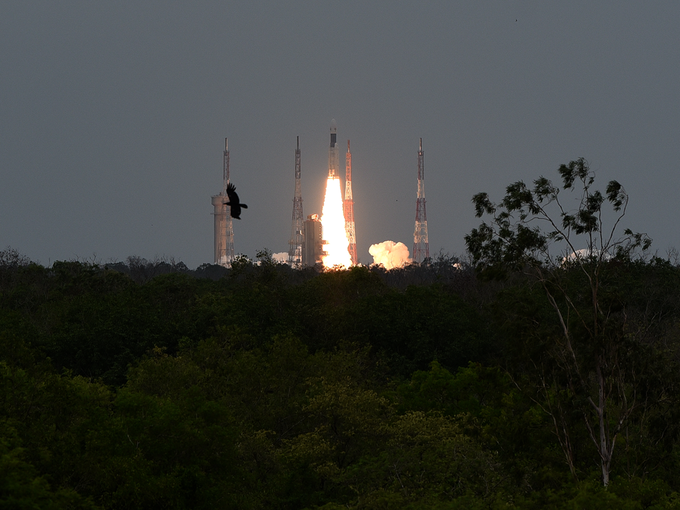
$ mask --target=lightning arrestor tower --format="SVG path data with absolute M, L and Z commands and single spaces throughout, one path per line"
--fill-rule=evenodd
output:
M 346 174 L 345 178 L 346 182 L 345 198 L 343 204 L 343 209 L 345 220 L 345 227 L 347 238 L 349 242 L 348 250 L 351 258 L 352 265 L 356 265 L 358 261 L 357 258 L 357 251 L 355 231 L 355 226 L 353 210 L 352 181 L 351 180 L 352 167 L 350 147 L 350 140 L 347 141 L 346 164 Z
M 295 151 L 295 193 L 293 201 L 292 226 L 288 261 L 292 265 L 297 266 L 301 265 L 302 261 L 303 239 L 304 239 L 303 232 L 304 219 L 301 192 L 301 156 L 299 139 L 299 135 L 297 138 L 297 147 Z
M 214 263 L 227 267 L 230 267 L 234 259 L 233 228 L 232 219 L 228 213 L 226 203 L 228 201 L 226 192 L 229 181 L 229 159 L 228 138 L 225 138 L 225 148 L 223 154 L 223 186 L 221 191 L 218 195 L 212 196 L 212 204 L 214 208 Z
M 429 258 L 429 246 L 426 207 L 424 184 L 424 153 L 422 149 L 422 138 L 420 138 L 418 156 L 418 183 L 416 207 L 415 228 L 414 234 L 413 259 L 416 263 L 421 263 L 427 258 Z

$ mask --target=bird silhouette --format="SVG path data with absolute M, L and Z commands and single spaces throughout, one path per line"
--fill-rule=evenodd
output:
M 229 200 L 226 205 L 230 206 L 230 213 L 231 217 L 236 219 L 240 219 L 241 209 L 244 208 L 248 208 L 247 204 L 240 203 L 239 197 L 236 192 L 236 188 L 233 184 L 229 183 L 227 186 L 227 195 Z

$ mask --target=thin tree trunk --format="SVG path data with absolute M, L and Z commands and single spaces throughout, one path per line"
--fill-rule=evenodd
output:
M 597 410 L 599 425 L 601 466 L 602 476 L 602 481 L 605 488 L 609 483 L 609 472 L 610 468 L 611 452 L 609 449 L 606 427 L 605 405 L 604 384 L 605 384 L 600 363 L 598 363 L 596 369 L 598 389 L 598 406 Z

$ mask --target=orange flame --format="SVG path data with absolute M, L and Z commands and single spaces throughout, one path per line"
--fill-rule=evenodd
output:
M 347 268 L 351 266 L 351 258 L 348 250 L 349 244 L 346 233 L 340 182 L 337 177 L 328 177 L 327 182 L 327 186 L 322 215 L 321 219 L 325 254 L 322 258 L 324 267 L 329 268 L 336 266 Z

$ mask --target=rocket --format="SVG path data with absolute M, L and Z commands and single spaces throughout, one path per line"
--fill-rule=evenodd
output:
M 339 162 L 339 158 L 337 142 L 337 133 L 336 122 L 334 118 L 331 123 L 330 132 L 329 162 L 329 172 L 328 177 L 333 178 L 337 177 L 337 173 Z

